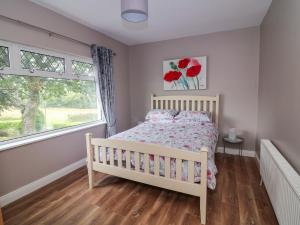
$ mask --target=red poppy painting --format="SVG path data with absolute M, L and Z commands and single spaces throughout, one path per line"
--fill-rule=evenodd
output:
M 207 77 L 206 70 L 207 59 L 206 55 L 201 57 L 184 57 L 179 59 L 167 60 L 163 61 L 163 70 L 164 90 L 197 90 L 206 89 L 206 75 Z

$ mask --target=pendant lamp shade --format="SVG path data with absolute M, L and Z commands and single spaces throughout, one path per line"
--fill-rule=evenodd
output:
M 148 17 L 148 0 L 121 0 L 121 14 L 122 18 L 129 22 L 134 22 L 134 23 L 146 21 Z

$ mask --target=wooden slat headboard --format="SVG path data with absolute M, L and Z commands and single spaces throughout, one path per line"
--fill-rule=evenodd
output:
M 159 96 L 151 95 L 151 109 L 169 109 L 184 110 L 203 111 L 207 111 L 211 113 L 212 115 L 212 120 L 216 125 L 218 128 L 219 120 L 219 95 L 213 96 Z

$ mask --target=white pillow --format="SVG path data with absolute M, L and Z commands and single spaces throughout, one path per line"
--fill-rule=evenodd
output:
M 151 121 L 158 122 L 164 120 L 168 120 L 172 121 L 174 118 L 178 113 L 178 111 L 176 110 L 165 110 L 156 109 L 149 111 L 145 117 L 146 121 Z
M 189 122 L 211 122 L 211 114 L 210 112 L 202 111 L 180 111 L 180 112 L 175 118 L 176 121 Z

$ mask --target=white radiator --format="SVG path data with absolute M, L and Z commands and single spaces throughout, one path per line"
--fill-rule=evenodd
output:
M 272 143 L 268 140 L 262 140 L 261 143 L 260 166 L 260 171 L 262 179 L 265 185 L 276 215 L 280 225 L 300 225 L 300 177 L 297 173 L 286 160 Z

